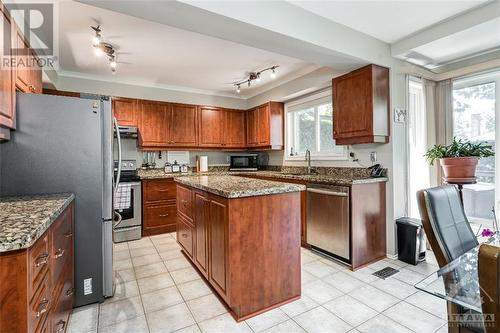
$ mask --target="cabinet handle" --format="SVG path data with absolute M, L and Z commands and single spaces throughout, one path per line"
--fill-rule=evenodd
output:
M 71 232 L 69 232 L 63 235 L 67 238 L 69 238 L 73 236 L 73 233 Z
M 189 236 L 185 233 L 181 234 L 182 236 L 182 237 L 186 238 Z
M 62 320 L 61 320 L 56 323 L 56 326 L 56 333 L 63 332 L 64 332 L 66 324 L 66 322 Z M 60 327 L 61 328 L 57 328 L 59 325 Z
M 167 214 L 159 214 L 159 217 L 165 217 L 169 216 L 168 212 Z
M 160 189 L 156 191 L 160 192 L 167 192 L 171 190 L 168 189 Z
M 38 306 L 36 314 L 36 318 L 38 318 L 47 311 L 49 302 L 50 301 L 45 298 L 38 304 Z
M 70 288 L 66 291 L 66 295 L 69 296 L 73 295 L 75 290 L 74 288 Z
M 46 253 L 43 254 L 39 256 L 35 259 L 35 267 L 39 267 L 44 265 L 47 264 L 49 255 Z
M 66 250 L 62 249 L 59 248 L 56 252 L 54 256 L 56 259 L 62 257 L 65 251 Z

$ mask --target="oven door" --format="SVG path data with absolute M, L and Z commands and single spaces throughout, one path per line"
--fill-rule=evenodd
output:
M 230 169 L 233 170 L 258 170 L 257 155 L 243 155 L 241 156 L 230 156 Z
M 141 226 L 142 222 L 141 215 L 142 215 L 141 202 L 141 182 L 130 182 L 131 188 L 130 187 L 131 202 L 130 207 L 126 209 L 120 209 L 116 211 L 121 215 L 121 221 L 119 224 L 115 225 L 115 229 L 124 228 L 135 226 Z

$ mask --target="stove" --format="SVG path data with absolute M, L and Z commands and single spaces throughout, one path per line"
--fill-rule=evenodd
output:
M 140 239 L 142 234 L 142 219 L 141 184 L 140 178 L 138 177 L 136 168 L 137 164 L 135 160 L 122 160 L 118 190 L 115 196 L 115 210 L 117 218 L 114 224 L 113 233 L 113 239 L 115 243 Z M 115 180 L 117 175 L 118 161 L 114 161 L 114 166 Z

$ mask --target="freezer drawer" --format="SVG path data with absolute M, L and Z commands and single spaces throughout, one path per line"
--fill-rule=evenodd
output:
M 307 243 L 315 247 L 348 261 L 350 260 L 350 229 L 349 206 L 349 188 L 338 186 L 322 186 L 312 185 L 307 187 Z

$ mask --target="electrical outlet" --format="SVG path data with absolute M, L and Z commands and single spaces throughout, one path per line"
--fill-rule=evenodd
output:
M 84 279 L 84 295 L 87 295 L 92 294 L 92 278 L 86 278 L 88 279 Z
M 377 153 L 376 151 L 372 151 L 371 153 L 370 151 L 370 160 L 373 164 L 374 163 L 377 161 Z
M 395 108 L 394 111 L 394 122 L 399 123 L 404 123 L 406 120 L 406 116 L 407 114 L 405 109 Z

